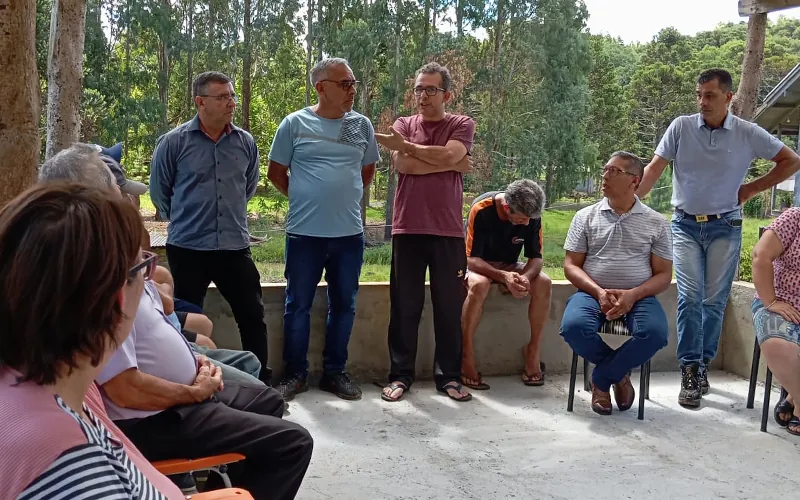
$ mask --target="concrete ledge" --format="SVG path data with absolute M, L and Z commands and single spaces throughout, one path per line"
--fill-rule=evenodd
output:
M 484 314 L 475 342 L 479 370 L 485 375 L 518 375 L 523 368 L 522 347 L 528 340 L 527 302 L 514 299 L 493 289 L 485 305 Z M 350 343 L 348 370 L 362 380 L 386 377 L 389 367 L 387 335 L 389 316 L 389 288 L 387 283 L 362 283 L 357 298 L 356 319 Z M 749 302 L 752 298 L 752 291 L 746 284 L 736 283 L 725 319 L 722 346 L 712 369 L 724 369 L 743 376 L 749 376 L 753 337 L 749 313 Z M 572 352 L 558 333 L 566 301 L 576 290 L 568 281 L 554 281 L 552 303 L 542 345 L 542 357 L 550 373 L 569 372 Z M 283 284 L 263 284 L 262 288 L 268 329 L 270 363 L 277 374 L 282 370 L 284 291 Z M 241 348 L 238 331 L 229 307 L 216 288 L 210 287 L 204 310 L 215 323 L 214 339 L 220 347 Z M 677 341 L 676 322 L 677 289 L 674 281 L 669 289 L 658 297 L 668 316 L 670 335 L 669 344 L 652 359 L 653 371 L 677 371 L 676 350 Z M 309 357 L 311 373 L 317 373 L 321 370 L 327 309 L 326 286 L 322 283 L 318 288 L 311 314 L 311 335 Z M 417 372 L 422 379 L 432 374 L 434 343 L 432 308 L 428 291 L 420 325 Z M 607 340 L 612 347 L 626 339 L 607 336 Z

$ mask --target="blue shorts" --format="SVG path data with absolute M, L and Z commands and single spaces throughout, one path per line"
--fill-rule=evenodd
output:
M 782 339 L 800 345 L 800 325 L 786 320 L 781 315 L 772 312 L 766 309 L 763 302 L 759 299 L 754 299 L 751 307 L 756 336 L 760 346 L 766 339 L 775 338 Z

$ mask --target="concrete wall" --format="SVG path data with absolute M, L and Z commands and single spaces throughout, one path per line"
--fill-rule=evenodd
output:
M 722 344 L 720 349 L 723 360 L 723 369 L 746 378 L 750 377 L 755 339 L 755 334 L 752 321 L 751 304 L 756 292 L 751 282 L 735 282 L 729 300 L 726 310 L 723 323 L 723 333 Z M 766 365 L 762 357 L 759 368 L 759 378 L 763 381 L 765 377 Z
M 523 365 L 522 346 L 529 340 L 529 329 L 527 321 L 527 302 L 516 300 L 494 288 L 485 305 L 483 320 L 475 339 L 478 368 L 485 375 L 515 375 L 521 373 Z M 386 377 L 389 367 L 387 332 L 389 317 L 389 289 L 387 283 L 362 283 L 358 294 L 356 320 L 350 343 L 348 370 L 362 380 Z M 546 363 L 548 372 L 568 372 L 571 361 L 571 351 L 558 333 L 566 301 L 576 289 L 566 281 L 556 281 L 553 285 L 552 303 L 542 345 L 542 360 Z M 283 330 L 282 325 L 284 286 L 279 284 L 266 284 L 262 287 L 268 330 L 270 364 L 278 374 L 282 369 Z M 213 286 L 206 297 L 205 311 L 215 323 L 214 338 L 219 347 L 240 348 L 238 331 L 229 307 Z M 674 282 L 667 291 L 658 297 L 667 314 L 670 332 L 669 344 L 654 357 L 652 367 L 656 372 L 677 370 L 676 351 L 677 339 L 675 323 L 677 290 Z M 312 312 L 309 360 L 312 373 L 320 371 L 327 309 L 326 285 L 319 285 Z M 434 346 L 432 310 L 428 293 L 420 326 L 417 370 L 419 377 L 430 377 L 432 370 Z M 742 319 L 737 339 L 747 344 L 746 320 Z M 722 349 L 712 368 L 722 369 L 727 350 Z M 624 340 L 608 335 L 607 340 L 612 347 Z M 738 360 L 739 355 L 732 346 L 731 355 Z M 744 298 L 733 302 L 739 305 Z

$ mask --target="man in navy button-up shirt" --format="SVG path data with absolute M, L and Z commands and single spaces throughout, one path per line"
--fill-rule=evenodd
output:
M 151 164 L 150 189 L 152 201 L 162 216 L 169 220 L 166 253 L 175 283 L 175 296 L 202 307 L 208 285 L 213 281 L 230 305 L 240 330 L 243 349 L 253 352 L 262 363 L 261 378 L 268 383 L 272 373 L 267 364 L 267 341 L 259 274 L 250 254 L 247 221 L 247 202 L 255 193 L 259 176 L 257 145 L 250 133 L 230 123 L 237 103 L 231 79 L 222 73 L 207 72 L 199 75 L 192 84 L 197 113 L 194 119 L 177 127 L 158 139 Z
M 741 205 L 747 200 L 787 178 L 800 168 L 800 158 L 779 140 L 757 125 L 734 116 L 727 110 L 733 95 L 731 74 L 724 70 L 712 68 L 699 76 L 696 91 L 699 114 L 678 117 L 669 126 L 646 169 L 637 194 L 643 198 L 656 182 L 669 162 L 673 161 L 673 188 L 672 203 L 676 210 L 672 218 L 673 250 L 678 289 L 677 323 L 678 337 L 677 355 L 682 371 L 682 384 L 678 402 L 683 406 L 698 407 L 702 396 L 710 390 L 706 368 L 716 356 L 722 329 L 722 320 L 739 259 L 742 227 Z M 751 162 L 757 158 L 772 160 L 776 165 L 766 175 L 744 184 Z

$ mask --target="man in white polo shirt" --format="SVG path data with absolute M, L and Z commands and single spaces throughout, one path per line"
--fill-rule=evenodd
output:
M 655 296 L 669 287 L 672 275 L 672 246 L 669 228 L 665 217 L 641 203 L 635 192 L 643 173 L 643 162 L 633 154 L 620 151 L 614 153 L 603 169 L 602 188 L 605 199 L 578 211 L 572 221 L 564 246 L 566 253 L 564 268 L 565 276 L 578 290 L 567 302 L 561 326 L 561 335 L 577 354 L 595 365 L 592 377 L 592 410 L 605 416 L 612 413 L 610 390 L 612 386 L 619 411 L 629 410 L 636 398 L 628 373 L 631 369 L 643 365 L 668 343 L 668 326 L 665 313 Z M 616 350 L 611 349 L 597 333 L 603 322 L 624 317 L 632 338 Z
M 675 208 L 671 221 L 678 292 L 677 320 L 678 340 L 677 355 L 683 373 L 678 403 L 690 407 L 699 407 L 703 395 L 709 391 L 706 367 L 715 358 L 721 334 L 724 312 L 738 264 L 741 245 L 742 221 L 741 206 L 749 199 L 787 178 L 800 168 L 800 158 L 779 140 L 757 125 L 739 118 L 728 112 L 728 106 L 733 96 L 731 75 L 726 70 L 710 69 L 699 75 L 696 91 L 699 114 L 677 117 L 668 128 L 656 150 L 653 159 L 647 167 L 637 194 L 641 199 L 649 192 L 669 162 L 673 161 L 673 183 L 672 204 Z M 757 158 L 769 159 L 777 164 L 764 176 L 743 184 L 752 161 Z

